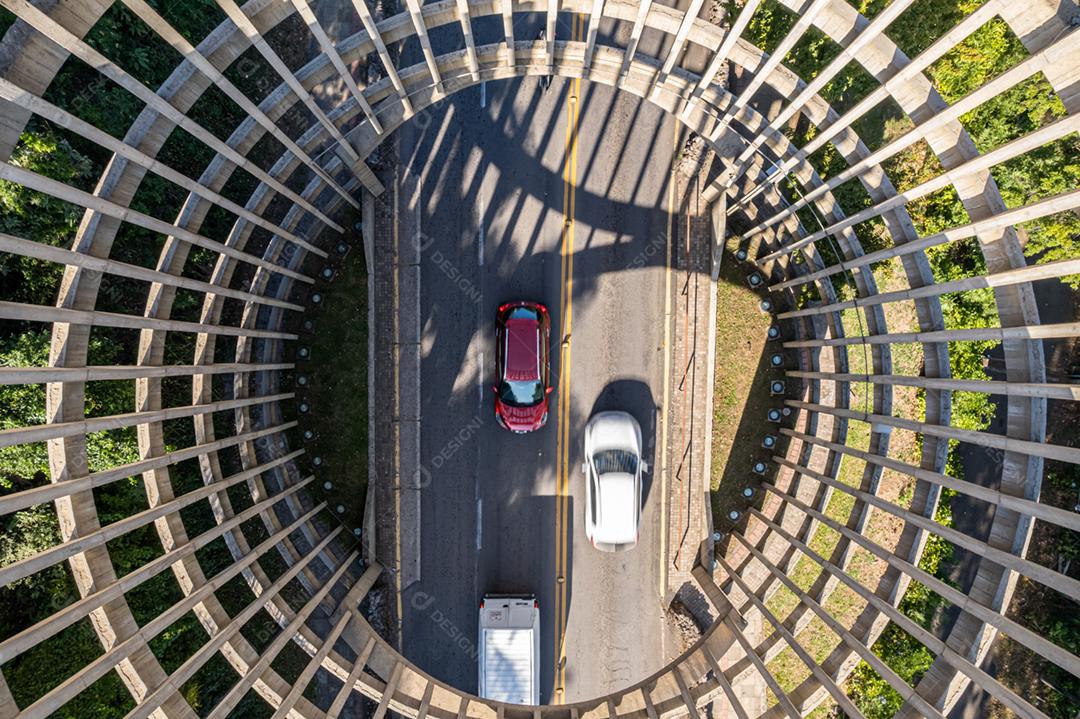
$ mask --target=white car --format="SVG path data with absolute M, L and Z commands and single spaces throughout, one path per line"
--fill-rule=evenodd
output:
M 642 496 L 642 473 L 648 471 L 648 466 L 642 459 L 642 436 L 639 424 L 629 413 L 618 411 L 600 412 L 591 418 L 585 429 L 583 470 L 586 484 L 585 530 L 593 546 L 600 550 L 614 552 L 632 548 L 638 541 Z

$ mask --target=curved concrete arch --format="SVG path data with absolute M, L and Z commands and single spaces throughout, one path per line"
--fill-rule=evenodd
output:
M 594 716 L 697 716 L 697 707 L 721 693 L 734 701 L 730 682 L 748 670 L 775 684 L 763 661 L 788 646 L 844 578 L 849 552 L 835 565 L 821 557 L 821 577 L 780 630 L 756 648 L 746 644 L 735 617 L 747 612 L 769 613 L 762 602 L 780 585 L 818 526 L 831 526 L 825 510 L 844 455 L 849 408 L 848 349 L 812 343 L 845 335 L 838 308 L 823 310 L 824 325 L 798 319 L 799 369 L 790 374 L 807 380 L 786 454 L 765 503 L 722 564 L 735 583 L 729 600 L 703 571 L 696 572 L 704 589 L 733 612 L 698 644 L 660 673 L 620 693 L 575 705 L 528 710 L 486 702 L 433 681 L 384 644 L 354 608 L 374 577 L 349 566 L 353 558 L 316 519 L 291 456 L 275 441 L 288 429 L 277 400 L 254 413 L 250 404 L 237 409 L 236 442 L 216 437 L 210 413 L 193 414 L 197 445 L 191 450 L 209 487 L 228 484 L 216 457 L 219 446 L 236 446 L 253 487 L 254 512 L 234 512 L 223 489 L 207 495 L 238 569 L 290 638 L 345 683 L 337 710 L 353 687 L 387 707 L 415 717 Z M 220 254 L 211 284 L 230 289 L 241 262 L 259 264 L 242 288 L 248 295 L 286 300 L 304 278 L 297 271 L 354 192 L 381 188 L 362 160 L 401 123 L 433 103 L 435 88 L 453 93 L 482 81 L 551 73 L 599 82 L 631 92 L 682 118 L 731 169 L 721 188 L 756 227 L 743 244 L 787 304 L 794 305 L 796 283 L 814 282 L 827 309 L 839 304 L 813 237 L 836 242 L 844 263 L 858 263 L 865 253 L 826 181 L 768 117 L 752 109 L 749 93 L 733 93 L 660 57 L 643 57 L 597 41 L 476 45 L 466 32 L 463 48 L 397 69 L 314 122 L 263 178 L 244 208 L 260 218 L 296 171 L 306 169 L 311 179 L 276 226 L 297 239 L 275 235 L 256 258 L 243 256 L 255 224 L 239 217 L 224 244 L 242 254 Z M 1003 281 L 1026 266 L 1013 225 L 992 222 L 1007 213 L 987 169 L 961 174 L 979 156 L 959 121 L 931 122 L 949 109 L 922 73 L 904 74 L 909 61 L 881 31 L 885 28 L 839 0 L 782 1 L 795 12 L 808 13 L 780 47 L 790 47 L 812 25 L 846 48 L 913 120 L 941 162 L 969 213 L 990 273 L 1004 279 L 995 292 L 1003 328 L 1022 328 L 1029 336 L 1004 340 L 1008 380 L 1035 388 L 1010 403 L 1001 494 L 1016 499 L 998 509 L 987 548 L 1022 557 L 980 563 L 977 584 L 946 640 L 924 636 L 940 657 L 916 687 L 901 687 L 885 667 L 875 667 L 907 700 L 903 714 L 941 715 L 971 680 L 1024 716 L 1040 712 L 977 668 L 999 629 L 1072 669 L 1075 659 L 1003 617 L 1018 576 L 1039 572 L 1022 558 L 1032 524 L 1037 509 L 1043 458 L 1057 455 L 1045 442 L 1046 377 L 1030 280 Z M 169 469 L 177 460 L 165 451 L 158 414 L 167 325 L 175 294 L 192 239 L 229 176 L 280 117 L 322 82 L 341 77 L 337 60 L 351 62 L 377 50 L 366 29 L 323 51 L 283 81 L 235 131 L 202 175 L 174 222 L 147 297 L 136 364 L 118 376 L 136 382 L 140 463 L 150 506 L 165 512 L 156 526 L 172 570 L 216 647 L 269 704 L 306 716 L 322 715 L 260 659 L 218 603 L 198 564 L 172 494 Z M 923 342 L 928 380 L 926 413 L 916 424 L 929 429 L 921 466 L 904 469 L 918 480 L 912 509 L 883 509 L 904 519 L 904 531 L 885 576 L 866 598 L 866 608 L 836 650 L 802 685 L 782 696 L 771 714 L 807 713 L 830 693 L 848 711 L 838 686 L 857 658 L 872 662 L 868 648 L 889 620 L 904 624 L 894 611 L 918 562 L 937 500 L 950 428 L 947 342 L 964 338 L 944 325 L 935 284 L 923 251 L 902 251 L 921 242 L 881 163 L 848 125 L 829 137 L 874 201 L 873 215 L 886 223 L 919 313 L 918 341 Z M 53 483 L 71 482 L 71 491 L 55 500 L 69 564 L 107 654 L 79 679 L 115 666 L 139 706 L 131 716 L 191 716 L 191 710 L 150 652 L 127 607 L 105 546 L 82 551 L 77 540 L 100 531 L 91 484 L 120 479 L 120 471 L 89 472 L 84 434 L 48 440 Z M 18 316 L 53 325 L 48 394 L 50 424 L 81 421 L 87 348 L 102 274 L 74 261 L 67 264 L 57 307 L 68 315 L 21 307 Z M 228 20 L 198 45 L 155 93 L 170 106 L 147 106 L 122 142 L 151 158 L 210 84 L 223 85 L 202 60 L 224 69 L 253 43 Z M 39 10 L 19 0 L 3 3 L 43 33 L 17 22 L 2 45 L 11 60 L 0 75 L 39 99 L 67 55 L 45 37 L 60 28 L 76 46 L 109 6 L 89 0 Z M 1001 0 L 990 0 L 979 13 L 1003 17 L 1033 54 L 1054 55 L 1059 65 L 1041 68 L 1072 114 L 1077 113 L 1076 37 L 1062 8 L 1043 1 L 1022 13 Z M 115 154 L 90 199 L 59 186 L 44 190 L 88 208 L 72 250 L 106 258 L 125 212 L 149 167 Z M 715 52 L 725 41 L 723 29 L 664 5 L 570 0 L 557 9 L 647 27 Z M 237 326 L 234 362 L 242 373 L 264 377 L 264 394 L 274 394 L 286 361 L 285 336 L 265 338 L 259 333 L 286 323 L 284 306 L 259 315 L 259 300 L 247 298 Z M 794 112 L 826 131 L 845 119 L 777 60 L 740 38 L 726 57 L 782 97 L 810 93 Z M 377 22 L 381 42 L 425 37 L 428 29 L 506 13 L 507 7 L 486 1 L 442 0 Z M 317 601 L 297 613 L 277 594 L 281 587 L 245 558 L 254 552 L 237 519 L 259 517 L 291 572 Z M 192 368 L 192 404 L 213 406 L 210 379 L 225 296 L 207 292 L 197 333 Z M 822 228 L 806 228 L 780 206 L 782 197 L 763 168 L 764 149 L 804 186 Z M 260 36 L 307 5 L 252 0 L 242 11 Z M 9 157 L 32 111 L 16 102 L 0 99 L 0 156 Z M 873 496 L 853 494 L 855 510 L 841 546 L 871 549 L 862 534 Z M 320 636 L 304 622 L 321 605 L 334 608 L 336 635 Z M 877 383 L 868 417 L 891 417 L 893 382 Z M 891 336 L 881 304 L 866 305 L 864 335 Z M 891 377 L 891 341 L 871 343 L 874 377 Z M 39 716 L 78 686 L 71 681 L 16 716 Z M 1035 218 L 1080 205 L 1074 192 L 1039 204 Z M 887 458 L 890 429 L 876 424 L 867 457 Z M 0 657 L 23 651 L 45 628 L 0 642 Z M 851 274 L 859 298 L 879 295 L 872 275 Z M 744 657 L 721 669 L 718 644 L 740 646 Z M 549 3 L 517 2 L 508 11 L 552 15 Z M 868 461 L 861 487 L 874 487 L 885 465 Z M 784 248 L 791 238 L 807 238 L 800 266 Z M 341 657 L 328 636 L 342 636 L 359 659 Z M 360 117 L 343 144 L 325 144 Z M 1062 592 L 1065 580 L 1039 574 L 1041 581 Z M 947 51 L 964 38 L 958 34 L 939 41 Z M 27 252 L 29 248 L 5 240 L 4 251 Z M 29 381 L 31 372 L 12 372 L 10 382 Z M 16 508 L 41 492 L 10 500 Z M 1069 274 L 1060 266 L 1044 276 Z M 734 157 L 726 139 L 741 147 Z M 271 267 L 293 268 L 289 277 Z

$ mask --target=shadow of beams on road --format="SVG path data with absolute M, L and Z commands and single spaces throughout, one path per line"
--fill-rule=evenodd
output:
M 597 299 L 599 280 L 603 274 L 660 267 L 666 264 L 666 185 L 650 202 L 586 201 L 579 186 L 575 213 L 579 230 L 576 244 L 583 248 L 575 252 L 575 268 L 590 268 L 590 273 L 575 273 L 573 301 L 578 308 Z M 432 216 L 439 203 L 473 204 L 485 172 L 474 172 L 458 187 L 447 174 L 454 159 L 470 149 L 456 146 L 459 142 L 472 143 L 461 119 L 450 117 L 449 103 L 441 121 L 425 126 L 426 138 L 418 138 L 410 162 L 414 162 L 421 150 L 439 173 L 425 183 L 425 187 L 440 187 L 439 198 L 431 197 L 419 207 L 422 227 L 432 227 Z M 488 194 L 514 200 L 486 206 L 480 222 L 490 226 L 498 212 L 504 231 L 522 232 L 519 221 L 527 200 L 545 201 L 526 193 L 547 186 L 560 186 L 563 180 L 562 167 L 550 167 L 537 160 L 535 173 L 527 181 L 499 168 L 510 163 L 502 152 L 484 156 L 498 172 L 498 181 Z M 559 249 L 537 252 L 545 228 L 551 228 L 550 222 L 532 222 L 527 242 L 501 242 L 489 250 L 487 265 L 499 274 L 502 287 L 531 287 L 546 268 L 557 268 L 562 260 Z M 456 250 L 459 257 L 471 256 L 477 240 L 476 232 L 462 232 L 458 238 L 424 236 L 420 262 L 446 262 Z M 463 302 L 483 302 L 486 306 L 478 310 L 481 318 L 493 317 L 499 303 L 520 298 L 516 295 L 482 297 L 467 267 L 453 267 L 451 261 L 442 271 L 452 271 Z M 433 311 L 421 319 L 427 341 L 436 344 L 444 331 L 460 335 L 462 329 L 456 313 Z M 494 124 L 502 128 L 505 136 L 512 138 L 521 122 L 504 102 Z M 425 391 L 430 401 L 448 406 L 455 401 L 449 382 Z M 543 158 L 545 145 L 556 138 L 557 118 L 551 116 L 541 142 L 532 153 Z M 464 352 L 471 342 L 454 343 L 458 356 L 440 359 L 449 368 L 465 366 Z M 538 296 L 526 290 L 523 295 L 548 304 L 553 313 L 553 325 L 558 328 L 562 324 L 555 298 Z M 592 240 L 600 231 L 614 235 L 614 243 L 600 247 Z M 650 215 L 660 218 L 660 223 L 651 227 L 634 219 Z M 565 101 L 568 83 L 561 88 L 559 105 Z M 639 181 L 651 166 L 646 162 L 637 175 Z M 463 386 L 457 394 L 465 396 L 472 388 Z M 610 188 L 618 172 L 611 170 L 612 179 L 605 184 Z M 510 255 L 524 244 L 520 256 Z M 534 86 L 533 95 L 543 93 Z M 553 206 L 548 212 L 562 212 Z M 666 162 L 662 172 L 669 174 Z
M 400 158 L 401 165 L 412 167 L 422 152 L 429 157 L 443 151 L 443 147 L 453 147 L 462 133 L 461 122 L 457 121 L 453 99 L 464 93 L 479 92 L 475 87 L 450 96 L 417 113 L 401 129 L 410 126 L 419 134 L 411 156 Z M 571 91 L 572 83 L 566 81 L 548 90 L 542 90 L 537 82 L 529 82 L 530 90 L 521 90 L 527 77 L 488 82 L 488 97 L 494 113 L 490 127 L 499 129 L 505 138 L 515 138 L 526 123 L 536 124 L 536 116 L 515 116 L 512 102 L 498 102 L 496 92 L 509 98 L 523 92 L 530 92 L 530 106 L 535 107 L 544 92 L 556 92 L 560 96 L 554 107 L 563 109 Z M 582 225 L 604 229 L 603 218 L 595 216 L 595 208 L 610 203 L 615 209 L 657 210 L 665 198 L 637 198 L 633 201 L 613 201 L 610 196 L 623 161 L 632 153 L 620 151 L 609 156 L 610 165 L 604 169 L 610 173 L 602 193 L 591 191 L 580 181 L 575 185 L 576 205 L 575 221 Z M 552 142 L 565 142 L 566 115 L 550 114 L 543 137 L 532 152 L 533 156 L 543 158 Z M 514 182 L 517 169 L 515 163 L 518 159 L 509 154 L 485 155 L 485 160 L 498 175 L 500 183 Z M 596 102 L 596 91 L 609 88 L 586 82 L 582 82 L 582 92 L 579 129 Z M 597 162 L 603 143 L 595 142 L 588 158 L 578 158 L 578 181 L 598 169 Z M 538 173 L 532 179 L 552 178 L 562 182 L 566 155 L 560 152 L 557 166 L 550 167 L 538 162 Z M 626 185 L 639 188 L 647 171 L 669 172 L 670 167 L 644 163 L 638 170 L 637 180 Z M 545 183 L 536 181 L 504 187 L 504 191 L 518 191 L 523 202 L 530 187 L 544 187 Z M 427 186 L 442 186 L 443 173 L 448 172 L 451 162 L 440 162 L 437 175 L 428 179 Z M 628 126 L 636 123 L 648 102 L 631 95 L 638 100 Z M 655 148 L 660 141 L 661 128 L 668 125 L 658 122 L 648 145 Z M 476 173 L 463 193 L 473 190 L 483 179 L 482 173 Z M 614 108 L 614 102 L 604 111 L 602 126 L 613 120 Z M 434 146 L 427 145 L 425 134 L 434 134 L 438 144 Z M 534 197 L 544 203 L 546 197 Z M 424 207 L 425 214 L 430 213 L 430 207 Z
M 501 303 L 526 298 L 546 303 L 552 316 L 552 386 L 558 386 L 558 377 L 562 369 L 559 365 L 559 329 L 562 325 L 557 299 L 522 291 L 518 288 L 536 284 L 532 279 L 541 275 L 544 267 L 558 267 L 561 258 L 558 252 L 551 251 L 525 255 L 513 263 L 513 272 L 504 280 L 505 295 L 482 297 L 471 295 L 471 286 L 462 288 L 462 300 L 483 303 L 480 315 L 486 322 L 481 328 L 472 330 L 468 341 L 449 343 L 440 342 L 440 335 L 445 332 L 452 336 L 459 336 L 466 330 L 453 314 L 431 311 L 422 318 L 426 343 L 439 347 L 441 351 L 458 351 L 455 357 L 441 357 L 441 363 L 449 367 L 463 367 L 466 363 L 465 352 L 481 334 L 494 331 L 494 316 Z M 424 388 L 425 402 L 448 406 L 464 400 L 474 401 L 476 386 L 471 383 L 456 383 L 448 377 L 448 381 Z M 591 303 L 603 301 L 599 291 L 599 278 L 575 278 L 573 293 L 574 313 L 579 313 Z M 575 252 L 575 263 L 594 264 L 591 260 L 609 255 L 614 249 L 606 246 Z M 645 418 L 655 428 L 655 419 L 639 417 L 644 433 L 651 436 L 652 432 L 646 430 Z M 464 424 L 470 413 L 462 414 Z M 550 401 L 556 401 L 553 394 Z M 472 406 L 463 402 L 462 406 Z
M 662 197 L 646 201 L 622 202 L 605 198 L 600 202 L 589 202 L 587 198 L 601 198 L 577 186 L 576 218 L 579 228 L 588 227 L 588 232 L 577 242 L 583 247 L 575 252 L 575 267 L 589 266 L 598 270 L 587 277 L 575 277 L 573 300 L 576 307 L 595 300 L 601 274 L 665 266 L 667 259 L 666 244 L 668 240 L 679 241 L 680 228 L 677 222 L 671 239 L 661 233 L 623 264 L 611 263 L 612 253 L 639 245 L 642 238 L 622 230 L 620 218 L 645 212 L 666 215 Z M 515 195 L 514 206 L 501 209 L 504 225 L 516 231 L 525 203 L 531 198 L 543 202 L 546 198 L 527 195 L 526 191 L 562 181 L 563 166 L 550 167 L 538 159 L 535 174 L 526 184 L 511 171 L 512 162 L 506 154 L 496 153 L 484 157 L 498 172 L 498 181 L 491 193 L 505 197 Z M 509 256 L 520 243 L 503 242 L 490 250 L 489 264 L 511 274 L 504 276 L 504 286 L 517 286 L 519 278 L 536 277 L 543 265 L 562 261 L 558 251 L 534 252 L 545 228 L 539 221 L 527 230 L 530 234 L 521 257 Z M 455 142 L 463 135 L 462 120 L 456 120 L 448 110 L 453 104 L 432 107 L 426 112 L 441 113 L 439 122 L 429 122 L 424 131 L 433 135 L 434 147 L 427 141 L 418 141 L 415 146 L 422 149 L 428 157 L 440 157 L 438 179 L 444 179 Z M 736 437 L 736 447 L 745 449 L 748 459 L 759 446 L 764 412 L 751 412 L 743 413 Z M 420 208 L 425 224 L 434 209 L 432 202 L 468 202 L 479 190 L 484 173 L 476 172 L 449 198 L 444 185 L 441 199 L 432 198 Z M 738 495 L 743 479 L 749 475 L 749 463 L 736 460 L 725 465 L 720 491 L 714 498 L 714 510 L 726 503 L 718 500 L 727 495 L 726 488 Z M 500 128 L 505 138 L 515 138 L 526 120 L 514 114 L 511 102 L 500 102 L 498 108 L 492 107 L 495 116 L 494 127 Z M 767 351 L 759 356 L 750 395 L 767 398 Z M 541 159 L 549 143 L 563 137 L 556 132 L 561 120 L 551 113 L 541 140 L 532 153 Z M 727 261 L 719 281 L 746 288 L 740 268 Z M 423 319 L 430 338 L 436 341 L 441 329 L 460 333 L 461 326 L 442 327 L 438 317 L 431 315 Z M 500 302 L 519 298 L 506 296 L 482 300 L 491 307 L 481 309 L 481 317 L 492 316 Z M 578 177 L 585 178 L 594 166 L 601 145 L 597 142 Z M 456 249 L 464 254 L 476 241 L 476 235 L 464 234 L 456 240 Z M 615 234 L 615 242 L 601 247 L 593 244 L 592 239 L 599 231 Z M 571 83 L 567 82 L 554 91 L 560 95 L 556 108 L 564 104 Z M 491 223 L 498 208 L 493 205 L 484 208 L 483 225 Z M 443 395 L 432 399 L 453 403 L 449 385 L 438 389 Z M 530 105 L 544 92 L 537 83 L 531 83 Z M 461 288 L 467 300 L 471 290 L 476 292 L 475 302 L 481 301 L 477 288 L 468 282 Z M 630 121 L 636 121 L 645 104 L 643 100 L 636 103 Z M 609 193 L 619 173 L 613 169 L 604 187 Z M 502 81 L 507 88 L 503 94 L 512 95 L 512 84 L 520 86 L 523 80 Z M 553 310 L 554 327 L 561 325 L 556 303 L 548 301 Z M 590 86 L 583 103 L 583 108 L 593 101 L 594 86 Z M 653 166 L 644 163 L 638 174 L 639 181 Z M 459 366 L 465 357 L 459 356 L 450 362 L 450 366 Z M 495 92 L 488 92 L 494 106 Z M 431 260 L 422 252 L 421 262 Z M 415 161 L 419 148 L 408 161 Z M 608 107 L 605 117 L 611 116 L 612 108 Z M 622 153 L 614 162 L 622 162 Z M 551 298 L 534 297 L 541 301 Z M 655 251 L 648 251 L 655 244 Z
M 518 228 L 526 201 L 550 206 L 545 212 L 562 213 L 558 198 L 548 203 L 545 188 L 562 187 L 564 154 L 560 145 L 565 141 L 565 105 L 569 81 L 547 91 L 559 93 L 556 101 L 546 98 L 557 110 L 544 109 L 547 118 L 519 114 L 508 101 L 498 102 L 499 95 L 512 96 L 514 80 L 498 83 L 507 89 L 488 93 L 493 121 L 482 132 L 500 131 L 505 145 L 518 144 L 523 126 L 539 121 L 547 124 L 534 147 L 521 150 L 536 157 L 535 169 L 520 176 L 522 159 L 503 152 L 484 155 L 485 170 L 453 182 L 452 159 L 477 147 L 476 127 L 467 127 L 468 116 L 451 102 L 427 111 L 432 113 L 406 162 L 427 161 L 431 166 L 431 178 L 424 187 L 440 187 L 439 196 L 426 196 L 419 207 L 423 227 L 434 227 L 441 203 L 457 204 L 459 213 L 468 212 L 481 189 L 488 164 L 499 174 L 492 196 L 505 198 L 499 207 L 485 207 L 479 221 L 488 227 L 497 217 L 508 233 L 528 232 L 528 240 L 518 233 L 517 242 L 503 241 L 489 247 L 487 269 L 501 275 L 499 284 L 514 296 L 484 296 L 476 284 L 457 285 L 463 292 L 457 299 L 482 319 L 476 330 L 461 326 L 462 313 L 443 307 L 432 307 L 421 317 L 426 339 L 451 354 L 439 359 L 451 372 L 466 365 L 466 355 L 477 336 L 493 330 L 494 312 L 501 302 L 519 298 L 512 288 L 544 287 L 535 281 L 561 265 L 560 249 L 537 251 L 551 225 L 549 221 Z M 645 161 L 638 167 L 624 167 L 624 153 L 611 154 L 597 142 L 586 157 L 580 157 L 578 177 L 583 181 L 595 172 L 611 172 L 610 176 L 593 177 L 593 188 L 605 188 L 591 193 L 579 186 L 576 217 L 578 229 L 573 300 L 576 309 L 600 301 L 600 280 L 605 274 L 662 268 L 666 265 L 668 242 L 678 243 L 679 227 L 667 237 L 667 181 L 656 197 L 642 199 L 640 185 L 649 172 L 660 172 L 670 178 L 670 164 Z M 606 386 L 592 408 L 593 414 L 603 408 L 625 408 L 628 402 L 652 446 L 646 450 L 651 464 L 656 464 L 656 399 L 644 383 L 626 377 Z M 425 402 L 458 409 L 463 427 L 478 417 L 485 424 L 493 421 L 489 397 L 477 408 L 475 383 L 466 382 L 456 387 L 452 380 L 425 385 Z M 544 686 L 549 688 L 556 644 L 555 601 L 541 594 L 547 646 L 544 651 Z M 443 252 L 455 247 L 461 257 L 472 257 L 478 237 L 463 229 L 458 237 L 438 237 Z M 609 118 L 615 110 L 611 101 L 605 109 L 594 85 L 583 84 L 583 114 L 594 103 L 601 105 L 598 117 Z M 617 182 L 624 187 L 627 168 L 637 180 L 629 200 L 608 198 Z M 762 418 L 743 416 L 737 441 L 761 432 Z M 571 436 L 578 437 L 588 418 L 573 410 L 569 420 Z M 721 281 L 747 287 L 739 269 L 731 264 Z M 648 109 L 641 99 L 622 117 L 635 123 Z M 562 325 L 555 297 L 532 296 L 552 307 L 554 327 Z M 535 81 L 530 81 L 530 103 L 536 106 L 544 93 Z M 464 637 L 475 637 L 475 616 L 461 626 Z M 661 126 L 671 128 L 670 121 L 658 125 L 649 137 L 653 147 L 662 135 Z M 420 264 L 435 262 L 430 246 L 421 248 Z M 565 575 L 566 612 L 572 599 L 572 577 Z M 565 531 L 573 538 L 574 511 L 567 511 Z M 642 503 L 650 496 L 652 475 L 646 475 Z M 601 232 L 615 238 L 602 246 L 595 238 Z M 765 356 L 758 361 L 757 378 L 763 377 Z M 459 341 L 439 342 L 440 337 L 456 337 Z M 511 584 L 501 590 L 521 591 Z M 560 342 L 557 329 L 552 344 Z M 556 366 L 560 354 L 553 348 Z M 568 555 L 567 570 L 574 565 Z M 590 269 L 578 278 L 578 270 Z M 650 224 L 639 219 L 651 216 Z

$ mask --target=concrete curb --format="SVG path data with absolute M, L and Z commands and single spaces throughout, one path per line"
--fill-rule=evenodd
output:
M 361 233 L 365 256 L 368 334 L 367 362 L 368 430 L 368 471 L 362 522 L 362 555 L 365 565 L 370 566 L 376 562 L 377 547 L 376 542 L 375 520 L 377 514 L 374 488 L 377 476 L 374 427 L 375 423 L 375 338 L 375 304 L 376 300 L 375 285 L 373 280 L 375 231 L 375 215 L 374 198 L 369 192 L 363 191 L 362 199 Z
M 708 571 L 712 571 L 714 544 L 713 535 L 715 530 L 713 521 L 711 499 L 712 449 L 713 414 L 714 400 L 718 311 L 717 292 L 718 280 L 726 236 L 726 195 L 723 195 L 707 209 L 710 219 L 711 243 L 712 251 L 709 308 L 708 317 L 710 317 L 706 372 L 706 406 L 708 410 L 705 414 L 705 447 L 703 455 L 704 492 L 706 496 L 705 507 L 707 533 L 702 545 L 699 560 Z
M 403 590 L 421 579 L 421 493 L 426 472 L 420 460 L 421 436 L 421 393 L 420 389 L 421 335 L 420 296 L 421 276 L 419 263 L 420 254 L 419 183 L 416 177 L 406 175 L 400 181 L 396 197 L 399 226 L 395 251 L 396 257 L 398 312 L 398 376 L 399 472 L 397 487 L 399 493 L 398 522 L 400 554 L 399 558 L 400 586 Z

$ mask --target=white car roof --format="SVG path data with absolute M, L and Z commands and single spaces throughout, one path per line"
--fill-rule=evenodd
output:
M 627 473 L 606 473 L 598 477 L 598 519 L 595 530 L 595 540 L 602 543 L 618 544 L 636 541 L 638 509 L 636 505 L 638 500 L 635 488 L 635 477 Z

